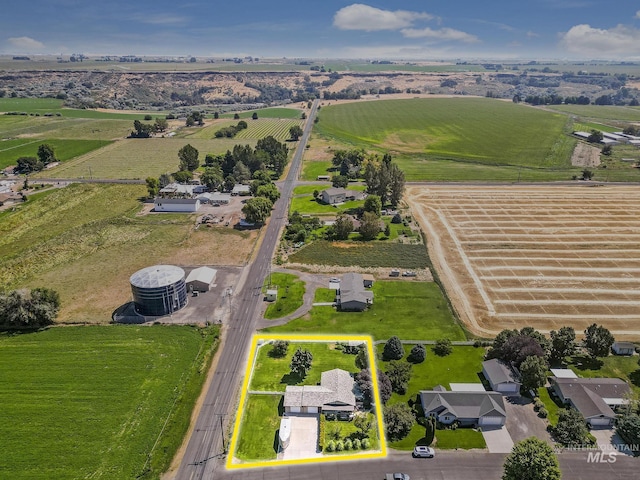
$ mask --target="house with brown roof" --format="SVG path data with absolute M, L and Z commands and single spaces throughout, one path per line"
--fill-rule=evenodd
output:
M 335 369 L 322 372 L 320 385 L 306 386 L 286 386 L 283 404 L 286 413 L 354 412 L 356 404 L 356 399 L 354 391 L 354 380 L 350 373 L 341 369 Z
M 550 382 L 555 393 L 563 403 L 576 409 L 583 415 L 589 425 L 594 426 L 612 426 L 616 416 L 614 409 L 627 404 L 630 391 L 629 385 L 623 380 L 616 378 L 566 378 L 550 377 Z

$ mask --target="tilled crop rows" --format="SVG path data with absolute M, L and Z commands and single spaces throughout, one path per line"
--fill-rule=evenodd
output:
M 431 256 L 457 310 L 478 334 L 530 325 L 546 331 L 570 324 L 580 331 L 593 322 L 605 325 L 618 334 L 627 333 L 640 336 L 640 187 L 579 186 L 529 187 L 410 187 L 408 191 L 411 204 L 428 237 Z

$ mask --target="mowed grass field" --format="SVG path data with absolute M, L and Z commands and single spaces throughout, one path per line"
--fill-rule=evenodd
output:
M 202 386 L 217 337 L 217 329 L 205 331 L 189 327 L 165 326 L 119 326 L 55 328 L 36 333 L 0 337 L 0 368 L 2 372 L 0 437 L 3 441 L 1 477 L 15 480 L 88 478 L 121 480 L 158 478 L 167 467 L 187 430 L 193 406 Z
M 479 98 L 428 98 L 424 99 L 385 100 L 328 106 L 321 110 L 315 130 L 319 135 L 344 147 L 364 148 L 368 150 L 389 151 L 397 160 L 409 180 L 489 180 L 516 179 L 525 173 L 535 180 L 570 179 L 570 157 L 576 141 L 563 133 L 568 121 L 567 116 L 498 100 Z M 315 168 L 305 170 L 307 176 L 319 174 Z M 502 174 L 504 167 L 512 171 Z
M 17 159 L 21 157 L 37 157 L 38 147 L 42 144 L 48 144 L 53 148 L 57 159 L 62 162 L 97 149 L 107 145 L 112 142 L 104 140 L 51 139 L 21 139 L 0 142 L 0 168 L 15 164 Z M 41 175 L 46 175 L 51 171 L 45 170 Z
M 317 306 L 312 308 L 308 314 L 281 326 L 265 328 L 263 332 L 282 333 L 369 334 L 376 340 L 385 340 L 394 335 L 406 340 L 428 340 L 442 338 L 448 338 L 452 340 L 465 340 L 465 333 L 454 317 L 438 285 L 434 282 L 378 281 L 373 286 L 374 298 L 373 305 L 363 312 L 341 312 L 330 306 Z
M 0 285 L 10 289 L 15 288 L 47 286 L 58 291 L 61 295 L 62 307 L 59 320 L 63 322 L 108 322 L 114 309 L 130 300 L 129 276 L 140 268 L 162 263 L 182 265 L 217 264 L 226 265 L 239 265 L 246 261 L 256 238 L 256 232 L 240 232 L 230 228 L 201 229 L 194 232 L 195 216 L 186 214 L 163 214 L 137 215 L 141 208 L 140 198 L 147 194 L 144 185 L 103 185 L 75 184 L 68 187 L 30 195 L 27 203 L 18 206 L 15 211 L 7 210 L 0 213 Z
M 59 99 L 47 98 L 0 98 L 0 112 L 13 112 L 26 113 L 30 115 L 60 114 L 63 117 L 95 119 L 126 119 L 132 122 L 137 119 L 142 121 L 146 114 L 150 114 L 154 116 L 164 116 L 165 112 L 155 112 L 133 111 L 117 113 L 106 111 L 87 109 L 75 109 L 63 107 L 63 101 Z

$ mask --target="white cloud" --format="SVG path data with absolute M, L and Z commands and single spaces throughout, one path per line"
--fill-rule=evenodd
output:
M 540 35 L 535 32 L 531 31 L 528 31 L 526 34 L 527 37 L 530 38 L 536 38 L 540 36 Z
M 362 4 L 352 4 L 337 11 L 334 17 L 333 25 L 342 30 L 362 30 L 366 31 L 395 30 L 412 26 L 416 20 L 431 20 L 435 18 L 434 16 L 424 12 L 416 12 L 400 10 L 393 11 L 380 9 Z
M 30 37 L 24 36 L 22 37 L 12 37 L 8 38 L 9 43 L 14 47 L 19 49 L 28 51 L 39 50 L 45 47 L 43 43 Z
M 615 58 L 637 56 L 640 52 L 640 30 L 622 25 L 609 29 L 602 29 L 594 28 L 587 24 L 581 24 L 573 27 L 561 37 L 561 42 L 568 51 L 575 53 L 589 56 L 596 55 L 600 58 Z
M 640 19 L 640 10 L 638 10 L 635 15 L 635 18 Z
M 148 15 L 148 14 L 136 16 L 134 18 L 141 22 L 153 25 L 178 26 L 183 26 L 187 24 L 188 20 L 186 17 L 161 13 Z
M 414 29 L 408 28 L 400 30 L 404 36 L 408 38 L 428 38 L 446 41 L 458 41 L 468 43 L 475 43 L 479 41 L 476 36 L 465 32 L 449 28 L 443 28 L 435 30 L 427 27 L 423 29 Z

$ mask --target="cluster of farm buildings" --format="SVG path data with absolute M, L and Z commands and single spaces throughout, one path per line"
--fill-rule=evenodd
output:
M 626 134 L 620 131 L 611 133 L 606 132 L 602 132 L 603 138 L 599 143 L 612 146 L 622 144 L 629 144 L 640 148 L 640 137 L 632 135 Z M 572 134 L 584 140 L 588 140 L 592 133 L 581 131 L 577 131 Z
M 171 183 L 160 190 L 159 194 L 154 200 L 154 210 L 157 212 L 181 212 L 194 213 L 198 211 L 202 205 L 208 204 L 216 206 L 229 204 L 234 196 L 245 196 L 250 195 L 250 190 L 248 185 L 236 184 L 231 191 L 227 193 L 221 192 L 208 192 L 208 188 L 204 185 L 198 184 L 185 184 Z

